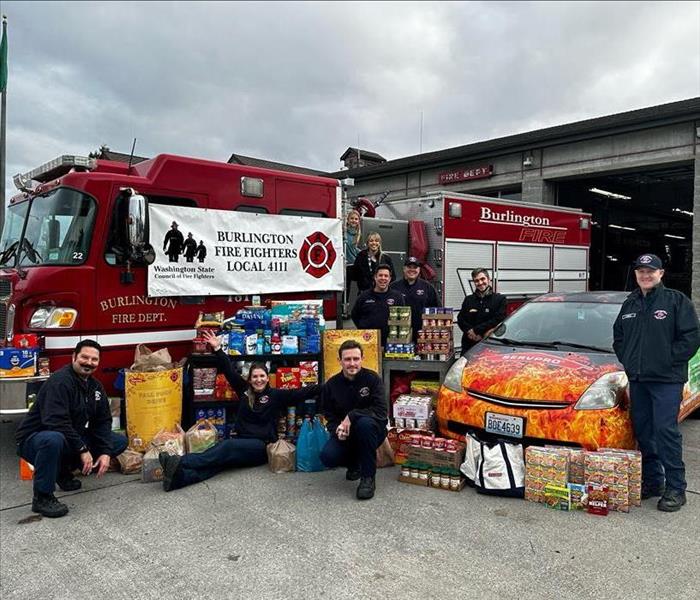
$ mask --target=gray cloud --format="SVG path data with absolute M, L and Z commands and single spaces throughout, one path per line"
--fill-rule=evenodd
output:
M 137 154 L 168 152 L 226 160 L 232 152 L 333 171 L 345 147 L 358 144 L 392 159 L 418 152 L 420 112 L 424 114 L 423 151 L 427 151 L 695 96 L 700 92 L 700 6 L 696 3 L 498 3 L 278 3 L 4 2 L 10 33 L 10 72 L 8 102 L 8 175 L 27 169 L 64 152 L 85 154 L 105 142 L 113 149 L 128 153 L 133 136 L 138 138 Z

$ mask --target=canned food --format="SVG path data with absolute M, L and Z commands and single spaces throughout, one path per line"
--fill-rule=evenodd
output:
M 443 489 L 448 489 L 450 488 L 450 484 L 451 478 L 449 473 L 449 469 L 446 469 L 441 472 L 440 483 L 440 487 Z
M 415 433 L 411 435 L 411 446 L 418 447 L 422 446 L 421 445 L 422 439 L 421 440 L 422 436 L 420 433 Z
M 49 357 L 39 357 L 37 365 L 38 371 L 39 376 L 50 376 L 50 372 Z
M 409 463 L 405 463 L 405 464 L 401 466 L 401 477 L 408 478 L 410 478 L 411 474 L 410 471 L 410 467 Z
M 454 470 L 453 471 L 450 476 L 450 490 L 455 491 L 459 491 L 461 484 L 461 477 L 458 471 Z
M 435 437 L 434 439 L 433 446 L 436 451 L 444 451 L 445 449 L 445 445 L 446 441 L 445 438 L 439 437 Z
M 421 447 L 424 448 L 431 449 L 433 446 L 433 436 L 431 435 L 422 435 L 421 438 Z
M 441 488 L 441 468 L 432 468 L 430 475 L 430 483 L 431 487 L 436 488 Z

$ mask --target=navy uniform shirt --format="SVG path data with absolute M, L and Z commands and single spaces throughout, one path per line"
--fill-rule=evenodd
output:
M 389 289 L 385 292 L 377 292 L 372 289 L 364 292 L 359 295 L 352 310 L 351 315 L 353 322 L 358 329 L 373 329 L 380 330 L 382 346 L 385 346 L 388 334 L 389 309 L 392 306 L 405 306 L 404 296 L 395 290 Z

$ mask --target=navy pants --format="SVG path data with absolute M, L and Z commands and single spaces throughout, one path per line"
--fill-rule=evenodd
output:
M 203 452 L 187 454 L 181 458 L 178 469 L 173 479 L 172 490 L 206 480 L 227 469 L 258 466 L 267 463 L 266 443 L 258 439 L 252 438 L 232 438 L 220 442 Z
M 631 406 L 630 410 L 634 432 L 642 455 L 642 478 L 644 483 L 651 486 L 665 486 L 669 490 L 681 492 L 686 490 L 685 468 L 682 458 L 682 436 L 677 422 L 682 395 L 683 384 L 675 383 L 640 382 L 630 381 Z
M 331 431 L 331 437 L 321 451 L 320 458 L 324 465 L 329 468 L 334 468 L 340 466 L 355 468 L 359 465 L 361 477 L 374 477 L 376 473 L 376 451 L 383 442 L 387 434 L 386 427 L 376 420 L 370 417 L 358 417 L 351 425 L 349 439 L 341 441 L 337 438 L 335 431 Z
M 56 480 L 61 476 L 68 476 L 74 468 L 78 468 L 81 464 L 79 455 L 71 449 L 62 433 L 54 431 L 40 431 L 29 436 L 21 445 L 19 449 L 19 455 L 34 466 L 34 491 L 46 494 L 54 493 Z M 128 444 L 127 436 L 111 432 L 111 439 L 112 447 L 109 453 L 110 457 L 115 457 L 124 452 Z M 96 460 L 97 458 L 92 450 L 95 444 L 89 435 L 82 439 Z

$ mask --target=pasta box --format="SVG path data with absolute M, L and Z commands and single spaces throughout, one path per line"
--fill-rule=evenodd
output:
M 0 377 L 27 377 L 34 376 L 36 372 L 37 357 L 39 350 L 35 348 L 0 348 Z

